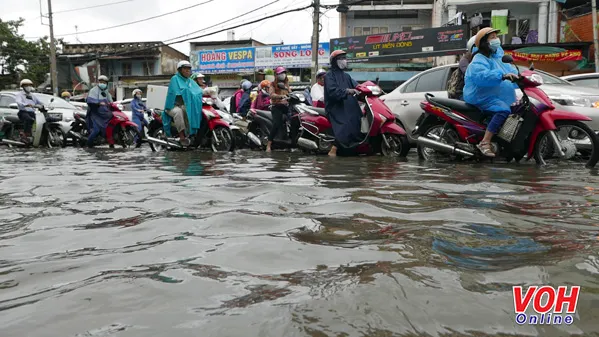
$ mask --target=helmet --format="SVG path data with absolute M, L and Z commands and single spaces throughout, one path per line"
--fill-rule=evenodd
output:
M 252 83 L 250 81 L 247 80 L 243 81 L 243 82 L 241 86 L 243 90 L 248 90 L 252 87 Z
M 108 77 L 104 75 L 102 75 L 98 77 L 98 81 L 103 81 L 108 82 Z
M 183 61 L 178 62 L 177 66 L 177 70 L 178 70 L 183 67 L 187 67 L 191 68 L 192 66 L 190 62 L 186 60 L 181 60 Z
M 319 69 L 316 75 L 317 78 L 325 75 L 326 73 L 327 72 L 323 69 Z
M 191 75 L 190 78 L 190 79 L 195 80 L 198 78 L 204 78 L 205 76 L 203 74 L 199 73 L 195 74 L 197 73 L 195 73 Z
M 137 93 L 142 94 L 142 91 L 139 89 L 135 89 L 135 91 L 134 89 L 132 93 L 134 97 Z
M 337 57 L 341 55 L 345 55 L 346 53 L 345 51 L 341 50 L 336 50 L 330 54 L 330 60 L 331 62 Z
M 266 80 L 262 80 L 264 81 L 260 82 L 260 87 L 263 88 L 269 87 L 271 85 L 270 81 Z
M 490 34 L 496 32 L 494 33 L 500 32 L 500 29 L 496 29 L 489 27 L 487 27 L 482 29 L 476 34 L 475 39 L 475 43 L 476 47 L 480 49 L 480 43 L 482 39 L 487 37 Z
M 31 80 L 27 79 L 23 79 L 20 83 L 20 87 L 22 87 L 28 85 L 33 86 L 33 82 Z
M 285 68 L 281 66 L 280 66 L 275 69 L 275 73 L 276 75 L 287 72 L 286 68 Z
M 71 95 L 68 91 L 64 91 L 61 95 L 61 97 L 65 98 L 66 97 L 71 97 Z
M 468 52 L 472 52 L 475 42 L 476 36 L 473 36 L 468 40 L 467 45 L 467 50 Z

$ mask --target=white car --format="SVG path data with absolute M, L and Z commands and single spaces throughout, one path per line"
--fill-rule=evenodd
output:
M 575 85 L 580 86 L 591 87 L 595 88 L 599 91 L 599 73 L 586 73 L 584 74 L 577 74 L 573 75 L 563 76 L 561 78 Z
M 411 145 L 415 146 L 417 142 L 412 133 L 417 120 L 423 112 L 419 104 L 425 100 L 424 93 L 430 93 L 436 97 L 448 98 L 447 87 L 451 74 L 458 68 L 458 63 L 429 69 L 414 76 L 391 92 L 380 97 L 397 117 L 397 121 L 406 131 Z M 577 86 L 546 72 L 535 70 L 543 78 L 544 84 L 539 87 L 555 102 L 559 109 L 576 112 L 591 117 L 592 121 L 586 123 L 595 131 L 599 130 L 599 108 L 593 108 L 594 103 L 599 101 L 599 89 Z M 518 97 L 522 95 L 521 90 L 516 90 Z M 519 66 L 521 72 L 527 69 Z
M 48 110 L 49 117 L 59 118 L 62 119 L 61 128 L 65 135 L 68 134 L 71 127 L 71 123 L 74 119 L 74 112 L 81 111 L 68 102 L 61 98 L 46 94 L 37 93 L 33 93 L 33 96 L 37 98 Z M 18 112 L 18 108 L 15 97 L 18 91 L 2 91 L 0 94 L 0 115 L 5 116 L 12 116 L 17 117 Z M 55 100 L 51 102 L 52 98 Z

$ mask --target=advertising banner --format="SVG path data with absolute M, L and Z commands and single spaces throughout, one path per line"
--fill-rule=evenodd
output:
M 563 52 L 544 54 L 522 53 L 515 51 L 504 51 L 506 55 L 511 55 L 515 61 L 544 61 L 553 62 L 574 61 L 578 61 L 582 59 L 582 50 L 568 50 Z
M 392 62 L 404 59 L 461 54 L 465 51 L 468 38 L 468 24 L 459 26 L 453 26 L 397 32 L 352 37 L 336 39 L 332 39 L 330 43 L 331 51 L 342 50 L 347 52 L 348 63 L 362 62 L 379 62 L 383 61 Z
M 295 45 L 288 45 L 261 47 L 256 47 L 255 64 L 256 68 L 274 68 L 278 66 L 282 66 L 288 68 L 310 68 L 312 60 L 312 51 L 311 44 L 299 44 Z M 319 66 L 327 66 L 329 62 L 328 58 L 330 53 L 329 42 L 319 44 L 318 57 Z
M 192 57 L 192 71 L 208 74 L 247 72 L 252 72 L 255 68 L 254 60 L 255 50 L 252 46 L 247 48 L 242 48 L 215 50 L 205 50 L 197 51 L 197 58 Z

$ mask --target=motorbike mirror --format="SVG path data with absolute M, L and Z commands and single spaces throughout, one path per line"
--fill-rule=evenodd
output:
M 504 55 L 502 58 L 502 62 L 505 63 L 513 63 L 514 61 L 511 55 Z
M 534 63 L 532 62 L 531 61 L 529 69 L 532 71 L 534 71 L 535 67 L 534 69 Z
M 54 98 L 51 98 L 50 103 L 54 102 Z
M 9 108 L 18 110 L 19 109 L 17 103 L 11 103 L 9 106 Z

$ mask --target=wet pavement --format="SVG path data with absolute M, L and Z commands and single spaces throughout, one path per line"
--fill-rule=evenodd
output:
M 407 161 L 376 157 L 346 158 L 311 157 L 285 152 L 267 154 L 245 151 L 229 154 L 157 152 L 144 150 L 74 149 L 24 151 L 0 148 L 0 336 L 219 336 L 507 336 L 599 336 L 599 175 L 580 166 L 561 165 L 539 168 L 532 164 L 420 164 L 413 153 Z M 581 285 L 577 314 L 572 325 L 517 325 L 515 319 L 512 285 Z

